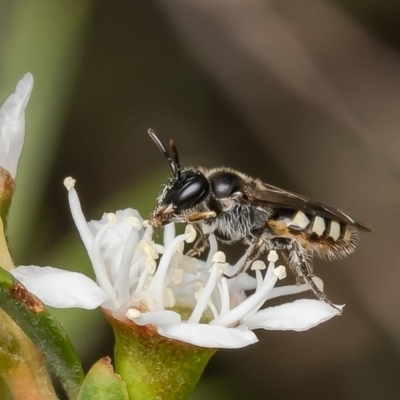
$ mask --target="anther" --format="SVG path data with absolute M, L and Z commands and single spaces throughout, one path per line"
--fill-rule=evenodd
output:
M 68 177 L 64 179 L 63 183 L 66 188 L 68 191 L 72 189 L 75 185 L 76 180 L 71 177 Z
M 277 252 L 275 250 L 271 250 L 268 255 L 267 260 L 270 262 L 274 262 L 278 261 L 279 258 Z
M 287 275 L 286 270 L 286 269 L 283 265 L 279 265 L 281 266 L 276 267 L 273 272 L 275 276 L 277 276 L 279 280 L 285 279 Z
M 195 229 L 192 225 L 188 224 L 185 229 L 185 234 L 189 236 L 187 238 L 185 241 L 188 243 L 192 243 L 196 239 L 197 233 Z
M 252 263 L 251 270 L 262 270 L 266 269 L 266 266 L 264 262 L 260 260 L 257 260 Z

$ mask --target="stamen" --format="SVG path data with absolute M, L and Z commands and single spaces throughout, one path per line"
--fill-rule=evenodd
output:
M 139 231 L 143 226 L 143 225 L 138 217 L 137 217 L 132 216 L 127 219 L 128 223 L 132 225 L 135 230 Z
M 68 191 L 75 186 L 76 180 L 71 177 L 67 177 L 65 178 L 63 183 L 65 187 L 66 187 Z
M 182 269 L 176 268 L 169 274 L 168 275 L 166 282 L 166 286 L 167 286 L 171 283 L 175 285 L 176 285 L 180 284 L 183 280 L 184 272 Z
M 116 213 L 109 213 L 105 214 L 107 215 L 107 221 L 110 226 L 113 227 L 115 226 L 117 222 L 117 218 L 115 214 Z
M 274 287 L 271 291 L 268 296 L 268 299 L 270 299 L 282 296 L 296 294 L 307 291 L 311 289 L 309 285 L 307 284 L 304 284 L 300 285 L 291 285 L 276 287 Z
M 129 280 L 131 284 L 129 289 L 131 289 L 136 281 L 135 279 L 140 280 L 140 269 L 143 264 L 147 258 L 147 256 L 141 253 L 136 253 L 130 267 L 129 274 Z M 135 294 L 137 291 L 137 287 L 134 292 Z
M 173 223 L 169 223 L 171 224 L 166 225 L 163 232 L 164 236 L 163 237 L 164 248 L 168 247 L 171 242 L 174 238 L 176 234 L 175 231 L 175 224 Z
M 176 302 L 176 300 L 173 292 L 171 288 L 166 288 L 165 292 L 164 293 L 164 304 L 165 308 L 171 308 L 175 306 Z
M 126 312 L 125 316 L 129 319 L 131 320 L 135 320 L 133 319 L 140 317 L 142 314 L 139 310 L 131 308 Z
M 218 247 L 216 237 L 215 239 L 215 235 L 211 234 L 209 237 L 209 244 L 210 248 L 205 265 L 206 268 L 209 268 L 211 265 L 212 261 L 211 261 L 217 251 Z
M 184 250 L 184 242 L 181 242 L 176 248 L 176 252 L 180 254 L 183 254 Z
M 214 304 L 211 299 L 212 298 L 210 298 L 207 304 L 210 309 L 212 313 L 214 318 L 216 318 L 218 316 L 218 312 L 215 305 Z
M 150 237 L 151 238 L 153 234 L 153 227 L 152 225 L 148 225 L 147 227 L 146 225 L 145 233 L 144 231 L 143 238 L 141 239 L 146 239 Z M 145 226 L 145 224 L 142 225 Z
M 159 253 L 158 255 L 157 249 L 154 243 L 148 239 L 146 240 L 141 240 L 138 244 L 136 248 L 136 252 L 139 252 L 144 253 L 145 256 L 150 259 L 155 260 L 159 258 Z
M 270 250 L 268 255 L 267 260 L 270 262 L 274 262 L 278 261 L 279 258 L 277 252 L 274 250 Z
M 129 277 L 130 273 L 130 269 L 133 258 L 135 254 L 135 249 L 139 238 L 139 234 L 137 230 L 133 226 L 133 228 L 127 241 L 123 252 L 114 287 L 118 295 L 121 304 L 128 300 L 129 297 L 130 281 Z
M 277 279 L 281 280 L 287 277 L 286 269 L 282 264 L 274 269 L 274 275 L 275 275 L 279 278 Z
M 230 296 L 229 292 L 228 281 L 226 277 L 222 276 L 219 285 L 218 283 L 218 287 L 220 295 L 221 306 L 220 313 L 218 314 L 222 315 L 226 314 L 230 309 Z
M 266 267 L 265 263 L 261 260 L 257 260 L 252 263 L 251 270 L 255 270 L 256 272 L 256 282 L 257 280 L 256 292 L 260 288 L 263 282 L 263 277 L 261 271 L 266 269 Z
M 267 298 L 269 293 L 274 286 L 277 281 L 277 277 L 273 274 L 274 264 L 273 262 L 270 262 L 263 282 L 260 288 L 251 296 L 246 298 L 243 302 L 233 309 L 224 315 L 221 315 L 212 321 L 211 320 L 210 325 L 217 325 L 228 326 L 233 324 L 239 321 L 246 316 L 256 311 L 260 308 Z
M 110 297 L 114 301 L 116 297 L 116 293 L 114 289 L 111 284 L 109 277 L 107 273 L 103 258 L 101 253 L 101 249 L 102 239 L 106 231 L 110 228 L 108 224 L 105 224 L 97 233 L 94 240 L 93 244 L 92 259 L 92 263 L 95 275 L 99 285 Z
M 212 259 L 212 262 L 215 263 L 225 263 L 226 261 L 226 254 L 221 251 L 217 251 L 214 255 Z
M 206 285 L 202 291 L 200 296 L 195 307 L 194 308 L 192 313 L 187 322 L 194 323 L 199 323 L 202 315 L 210 299 L 216 285 L 217 281 L 220 276 L 220 267 L 218 262 L 214 262 L 211 268 L 210 274 Z M 220 255 L 215 258 L 220 258 Z
M 157 264 L 155 260 L 150 258 L 147 258 L 145 262 L 145 267 L 149 275 L 153 275 L 154 274 L 156 270 Z
M 261 290 L 260 289 L 263 283 L 263 276 L 260 269 L 256 269 L 255 271 L 256 277 L 256 282 L 257 282 L 255 291 Z
M 149 288 L 155 295 L 156 304 L 161 310 L 164 309 L 163 302 L 163 294 L 165 286 L 165 281 L 168 270 L 170 263 L 172 257 L 176 251 L 177 246 L 187 238 L 187 235 L 183 234 L 184 235 L 179 235 L 171 241 L 170 245 L 166 249 L 159 263 L 158 268 L 150 285 Z
M 76 191 L 74 188 L 75 179 L 69 177 L 64 180 L 64 184 L 68 191 L 68 198 L 72 216 L 81 238 L 87 251 L 89 258 L 91 258 L 91 254 L 93 242 L 94 239 L 92 233 L 89 228 L 85 218 L 82 211 L 80 202 Z
M 156 268 L 156 266 L 155 261 L 147 258 L 145 262 L 145 267 L 142 273 L 141 273 L 139 281 L 135 290 L 135 294 L 139 293 L 142 291 L 147 279 L 148 275 L 153 275 Z M 150 261 L 154 263 L 155 264 L 149 263 L 147 262 Z
M 266 268 L 266 267 L 265 263 L 261 260 L 257 260 L 252 263 L 251 270 L 265 270 Z
M 192 243 L 196 239 L 197 233 L 195 229 L 192 225 L 188 224 L 185 229 L 185 234 L 189 235 L 188 236 L 188 238 L 186 240 L 187 243 Z

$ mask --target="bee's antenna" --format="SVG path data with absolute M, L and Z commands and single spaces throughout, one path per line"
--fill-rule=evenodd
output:
M 163 154 L 168 161 L 172 172 L 174 177 L 179 179 L 181 175 L 181 169 L 180 164 L 176 160 L 178 160 L 177 155 L 176 149 L 175 145 L 171 146 L 171 142 L 170 145 L 173 150 L 175 160 L 173 160 L 164 145 L 158 137 L 153 129 L 149 129 L 148 132 L 151 138 L 156 144 Z
M 181 165 L 179 159 L 177 148 L 175 143 L 173 139 L 170 139 L 169 144 L 174 156 L 174 161 L 176 169 L 176 173 L 178 180 L 181 179 Z

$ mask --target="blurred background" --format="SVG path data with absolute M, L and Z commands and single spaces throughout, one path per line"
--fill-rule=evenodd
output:
M 347 305 L 343 315 L 304 333 L 258 331 L 259 343 L 241 350 L 217 351 L 192 399 L 400 399 L 400 270 L 399 266 L 400 224 L 400 3 L 395 1 L 314 1 L 220 0 L 163 1 L 49 0 L 14 1 L 0 0 L 0 102 L 14 90 L 16 82 L 29 70 L 35 77 L 35 86 L 27 111 L 27 133 L 17 178 L 17 189 L 8 226 L 11 248 L 16 264 L 51 265 L 93 274 L 70 216 L 63 179 L 73 175 L 87 219 L 99 219 L 103 212 L 134 206 L 146 218 L 171 170 L 145 131 L 151 127 L 165 140 L 174 137 L 184 165 L 229 166 L 268 182 L 336 206 L 364 220 L 374 228 L 374 234 L 363 233 L 357 252 L 345 260 L 333 262 L 317 261 L 316 274 L 324 280 L 327 293 L 334 302 Z M 112 333 L 100 312 L 56 310 L 88 368 L 101 356 L 112 353 Z M 234 262 L 238 254 L 231 252 L 229 258 Z

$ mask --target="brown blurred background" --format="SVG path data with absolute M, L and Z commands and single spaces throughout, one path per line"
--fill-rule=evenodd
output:
M 252 0 L 132 1 L 0 1 L 0 93 L 2 102 L 25 71 L 32 71 L 36 82 L 27 113 L 27 137 L 17 179 L 18 190 L 10 219 L 10 240 L 16 264 L 53 265 L 88 271 L 88 262 L 73 226 L 62 182 L 65 176 L 74 176 L 87 219 L 99 218 L 102 212 L 134 206 L 146 217 L 170 171 L 165 161 L 145 132 L 153 127 L 164 140 L 174 137 L 184 165 L 229 166 L 271 183 L 336 206 L 364 220 L 374 228 L 374 234 L 363 234 L 357 252 L 346 260 L 333 262 L 317 261 L 316 274 L 324 280 L 327 293 L 334 302 L 347 304 L 343 315 L 304 333 L 258 331 L 259 343 L 240 350 L 221 351 L 213 358 L 193 399 L 400 399 L 400 259 L 400 3 L 393 1 L 270 1 Z M 100 313 L 55 311 L 69 331 L 88 367 L 102 355 L 112 353 L 112 334 Z

